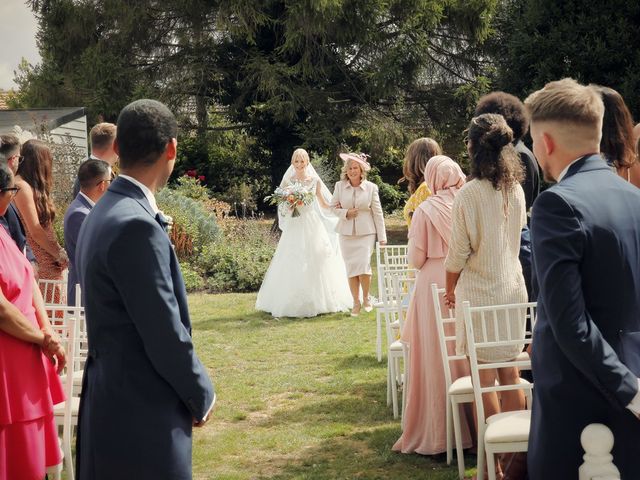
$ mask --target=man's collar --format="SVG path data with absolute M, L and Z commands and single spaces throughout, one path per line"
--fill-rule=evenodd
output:
M 155 197 L 149 188 L 145 185 L 134 178 L 130 176 L 124 174 L 120 174 L 119 177 L 129 181 L 140 188 L 148 201 L 151 208 L 156 215 L 159 211 L 155 198 Z
M 92 208 L 95 206 L 95 202 L 88 196 L 83 192 L 81 190 L 79 193 L 89 204 Z

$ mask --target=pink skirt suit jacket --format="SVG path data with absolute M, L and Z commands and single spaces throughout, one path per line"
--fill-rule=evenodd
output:
M 339 219 L 336 230 L 339 234 L 341 251 L 344 259 L 348 277 L 371 274 L 370 258 L 377 238 L 379 242 L 386 242 L 386 234 L 384 218 L 379 196 L 377 185 L 365 179 L 358 187 L 353 187 L 348 180 L 342 180 L 336 183 L 331 203 L 333 212 Z M 347 211 L 353 207 L 359 210 L 357 217 L 350 219 L 346 218 Z

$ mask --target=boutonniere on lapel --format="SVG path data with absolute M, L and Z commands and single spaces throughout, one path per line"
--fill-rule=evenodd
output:
M 162 211 L 158 211 L 156 215 L 156 219 L 163 229 L 164 230 L 166 231 L 169 236 L 173 227 L 173 219 L 171 216 L 165 215 Z

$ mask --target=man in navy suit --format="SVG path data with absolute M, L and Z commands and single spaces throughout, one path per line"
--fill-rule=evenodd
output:
M 82 224 L 92 208 L 103 195 L 111 182 L 111 167 L 106 161 L 95 159 L 89 159 L 79 167 L 78 178 L 81 189 L 68 207 L 64 217 L 64 232 L 65 246 L 69 259 L 69 264 L 67 286 L 67 305 L 75 305 L 76 284 L 78 284 L 75 258 L 75 254 L 78 236 Z
M 192 478 L 192 426 L 202 426 L 207 420 L 215 400 L 214 390 L 205 368 L 196 355 L 193 343 L 185 288 L 178 261 L 166 231 L 164 218 L 157 208 L 154 193 L 165 185 L 174 167 L 177 148 L 177 122 L 166 106 L 154 100 L 138 100 L 125 107 L 118 117 L 116 147 L 120 157 L 121 173 L 86 218 L 81 228 L 76 251 L 76 262 L 85 302 L 89 350 L 83 381 L 77 436 L 77 471 L 79 480 L 187 480 Z
M 634 480 L 640 478 L 640 315 L 640 190 L 626 182 L 609 169 L 598 153 L 604 108 L 601 98 L 595 90 L 568 79 L 548 84 L 524 101 L 530 114 L 534 153 L 547 180 L 558 183 L 539 195 L 532 209 L 531 233 L 533 253 L 533 287 L 538 290 L 538 309 L 533 341 L 532 363 L 535 381 L 528 464 L 531 480 L 577 479 L 583 453 L 579 440 L 582 429 L 590 423 L 604 423 L 614 432 L 613 460 L 625 480 Z
M 37 266 L 35 257 L 27 242 L 24 227 L 19 217 L 16 207 L 11 202 L 4 216 L 0 216 L 0 224 L 7 230 L 14 241 L 17 245 L 20 251 L 24 252 L 28 259 L 34 267 L 34 271 L 37 276 Z M 10 134 L 0 135 L 0 163 L 6 163 L 15 176 L 18 166 L 21 161 L 20 150 L 20 142 L 17 136 Z

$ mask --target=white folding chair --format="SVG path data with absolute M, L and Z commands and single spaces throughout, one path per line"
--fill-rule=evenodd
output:
M 378 301 L 373 305 L 376 309 L 376 351 L 378 362 L 382 361 L 382 320 L 386 308 L 390 308 L 385 303 L 384 299 L 385 297 L 384 293 L 389 292 L 392 288 L 392 284 L 385 284 L 384 273 L 382 269 L 386 267 L 390 269 L 399 269 L 408 267 L 407 254 L 407 245 L 386 245 L 382 246 L 376 242 L 376 260 L 378 293 Z
M 40 288 L 45 305 L 66 305 L 67 301 L 67 284 L 66 277 L 60 280 L 38 279 L 38 285 Z
M 532 407 L 530 395 L 533 385 L 521 379 L 517 385 L 497 385 L 482 387 L 480 383 L 480 370 L 505 368 L 509 367 L 530 368 L 530 361 L 528 357 L 524 360 L 516 359 L 511 361 L 481 363 L 478 359 L 478 349 L 519 346 L 531 343 L 531 335 L 526 330 L 526 318 L 530 317 L 532 326 L 534 325 L 536 303 L 532 302 L 495 306 L 473 307 L 466 300 L 462 305 L 475 402 L 478 420 L 478 435 L 477 476 L 478 480 L 484 480 L 484 456 L 486 450 L 487 472 L 490 480 L 495 480 L 495 453 L 526 452 L 528 448 L 528 440 L 530 425 L 530 410 L 524 410 L 498 413 L 486 419 L 482 399 L 484 394 L 491 392 L 500 392 L 512 390 L 524 390 L 528 395 L 528 408 Z
M 455 315 L 452 309 L 448 309 L 447 317 L 443 317 L 442 311 L 441 296 L 445 293 L 445 288 L 438 288 L 437 284 L 433 283 L 431 289 L 443 366 L 446 386 L 446 431 L 447 465 L 452 463 L 452 423 L 455 434 L 455 440 L 458 468 L 459 479 L 463 480 L 465 470 L 460 413 L 460 405 L 474 402 L 474 394 L 470 375 L 462 377 L 452 381 L 451 362 L 462 362 L 469 364 L 466 356 L 462 355 L 448 354 L 451 344 L 455 353 Z M 451 333 L 447 334 L 448 329 Z
M 402 385 L 402 404 L 401 413 L 402 427 L 404 430 L 404 424 L 406 401 L 406 393 L 409 386 L 410 370 L 410 362 L 408 353 L 410 346 L 396 339 L 389 345 L 389 357 L 393 356 L 394 361 L 390 364 L 389 377 L 392 381 L 392 393 L 395 399 L 394 418 L 397 418 L 396 413 L 397 406 L 397 385 Z M 401 333 L 404 326 L 409 305 L 409 299 L 414 290 L 416 277 L 413 270 L 407 269 L 405 270 L 392 270 L 392 281 L 394 289 L 395 303 L 397 314 L 399 328 L 397 333 Z M 402 357 L 402 364 L 404 368 L 404 373 L 401 372 L 399 361 Z M 397 344 L 400 344 L 400 348 L 401 356 L 397 355 Z M 393 389 L 394 384 L 396 388 Z
M 52 325 L 54 330 L 60 337 L 67 354 L 67 363 L 64 372 L 63 384 L 66 401 L 60 404 L 54 406 L 54 415 L 57 426 L 62 428 L 62 449 L 67 480 L 74 480 L 74 465 L 71 447 L 73 431 L 73 426 L 77 424 L 77 420 L 79 408 L 79 388 L 74 388 L 74 370 L 76 363 L 78 340 L 78 324 L 76 318 L 73 314 L 78 312 L 70 312 L 64 311 L 64 321 L 58 321 Z M 55 476 L 56 472 L 50 472 Z
M 395 269 L 389 270 L 384 267 L 383 271 L 385 282 L 391 285 L 391 291 L 385 294 L 388 307 L 384 312 L 385 326 L 387 341 L 387 405 L 392 404 L 394 418 L 398 418 L 399 414 L 398 403 L 398 387 L 404 387 L 406 372 L 403 373 L 400 360 L 405 370 L 407 366 L 407 355 L 406 346 L 399 339 L 408 303 L 403 301 L 412 291 L 411 286 L 416 279 L 409 276 L 410 269 Z

